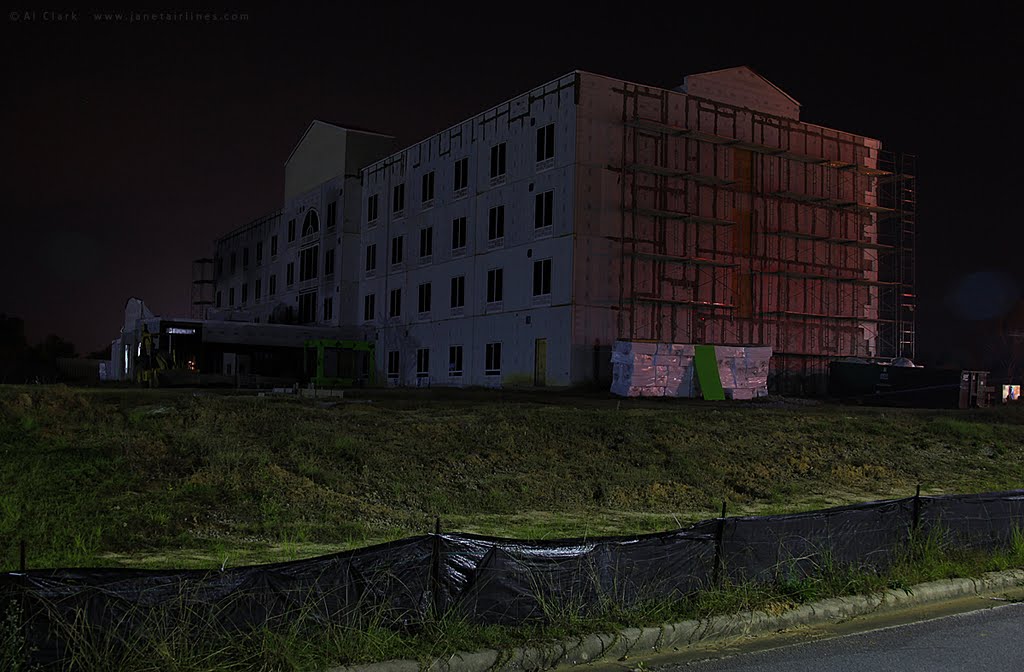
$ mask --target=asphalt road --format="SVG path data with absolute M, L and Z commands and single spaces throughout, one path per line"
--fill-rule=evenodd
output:
M 650 666 L 649 670 L 660 672 L 683 670 L 695 672 L 733 671 L 738 672 L 862 672 L 878 670 L 892 670 L 902 672 L 941 672 L 950 671 L 1019 672 L 1024 669 L 1024 604 L 1008 604 L 1004 606 L 855 634 L 710 660 Z

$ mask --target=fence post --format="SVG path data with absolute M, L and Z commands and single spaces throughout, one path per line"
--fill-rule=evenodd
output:
M 723 551 L 724 542 L 723 541 L 726 516 L 726 501 L 722 501 L 722 511 L 716 532 L 716 537 L 715 558 L 713 572 L 713 584 L 718 587 L 722 578 L 722 565 L 724 564 Z
M 440 618 L 441 596 L 440 583 L 441 561 L 441 520 L 438 515 L 435 519 L 434 533 L 432 543 L 430 577 L 431 603 L 434 618 Z
M 912 531 L 916 533 L 920 523 L 920 484 L 918 484 L 916 488 L 916 493 L 914 498 Z
M 24 573 L 26 570 L 26 542 L 23 538 L 19 543 L 20 553 L 20 563 L 19 561 L 20 572 Z

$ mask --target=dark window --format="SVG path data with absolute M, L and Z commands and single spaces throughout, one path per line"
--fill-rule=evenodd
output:
M 306 214 L 304 220 L 302 231 L 302 236 L 305 237 L 319 232 L 320 228 L 319 216 L 316 211 L 311 209 Z
M 242 263 L 243 269 L 248 268 L 249 264 L 249 247 L 243 247 L 242 256 Z
M 368 197 L 367 206 L 367 221 L 370 222 L 376 221 L 378 217 L 379 201 L 379 195 L 375 194 Z
M 538 296 L 549 295 L 551 292 L 551 259 L 534 261 L 533 288 L 533 295 Z
M 223 260 L 221 256 L 217 256 L 215 260 L 216 274 L 217 277 L 221 277 L 223 274 Z
M 545 126 L 537 130 L 537 144 L 536 161 L 540 162 L 554 157 L 554 123 Z
M 256 243 L 255 254 L 255 260 L 257 265 L 262 263 L 263 257 L 263 242 L 261 241 Z
M 454 182 L 453 189 L 457 192 L 468 187 L 468 160 L 466 157 L 455 162 Z
M 400 317 L 401 313 L 401 288 L 391 289 L 389 300 L 389 317 Z
M 432 171 L 423 175 L 422 178 L 421 201 L 425 203 L 434 199 L 434 186 L 435 172 Z
M 395 265 L 403 262 L 403 250 L 404 236 L 397 236 L 391 239 L 391 264 Z
M 542 228 L 552 225 L 553 209 L 553 190 L 536 195 L 535 202 L 535 228 Z
M 426 283 L 418 285 L 418 313 L 428 313 L 431 309 L 431 283 Z
M 502 268 L 488 270 L 487 287 L 487 303 L 493 303 L 503 301 L 503 270 Z
M 218 290 L 216 294 L 216 307 L 218 308 L 222 307 L 222 291 Z
M 420 239 L 419 254 L 420 258 L 432 256 L 432 227 L 427 227 L 420 230 Z
M 485 355 L 485 375 L 499 375 L 501 368 L 501 342 L 495 342 L 486 344 Z
M 463 373 L 463 346 L 459 345 L 449 347 L 449 359 L 448 376 L 461 376 Z
M 375 309 L 375 294 L 369 294 L 364 297 L 364 321 L 370 321 L 374 319 Z
M 244 282 L 241 286 L 241 305 L 245 305 L 248 300 L 248 284 Z
M 333 275 L 334 271 L 335 249 L 330 249 L 325 252 L 324 273 L 325 276 L 329 276 Z
M 491 179 L 506 175 L 506 144 L 505 142 L 492 146 L 490 157 L 490 171 L 489 175 Z
M 400 351 L 388 351 L 387 372 L 387 377 L 396 379 L 399 377 L 400 369 Z
M 393 213 L 400 213 L 404 211 L 404 183 L 394 186 L 393 191 Z
M 295 218 L 288 221 L 288 242 L 291 242 L 295 240 L 296 228 L 296 222 Z
M 286 283 L 288 287 L 294 284 L 294 262 L 287 263 L 286 272 Z
M 461 217 L 453 220 L 452 225 L 452 250 L 462 249 L 466 247 L 467 231 L 467 222 L 466 217 Z
M 377 259 L 376 250 L 376 244 L 367 245 L 365 259 L 365 269 L 367 272 L 376 270 L 376 257 Z
M 277 235 L 273 235 L 271 239 L 271 257 L 276 257 L 278 253 L 278 239 Z
M 237 271 L 236 257 L 236 253 L 233 251 L 230 255 L 230 273 L 233 274 Z
M 254 298 L 256 302 L 260 301 L 262 293 L 261 288 L 261 279 L 258 277 L 255 281 L 255 289 Z
M 456 276 L 451 279 L 450 306 L 452 308 L 456 308 L 463 307 L 465 302 L 465 276 Z
M 504 238 L 504 214 L 505 210 L 503 205 L 490 208 L 489 213 L 488 239 L 492 241 Z
M 300 260 L 299 281 L 301 282 L 318 277 L 318 261 L 319 245 L 315 245 L 307 248 L 300 251 Z
M 276 293 L 276 284 L 277 286 L 276 278 L 276 274 L 270 276 L 269 283 L 269 295 L 273 297 Z
M 326 223 L 326 228 L 330 229 L 334 227 L 336 222 L 336 202 L 333 201 L 327 204 Z
M 309 292 L 299 295 L 299 319 L 301 323 L 311 323 L 316 321 L 317 313 L 317 292 Z
M 323 299 L 323 321 L 330 321 L 333 317 L 333 297 Z
M 235 292 L 234 287 L 230 287 L 232 288 L 229 288 L 229 298 L 228 300 L 229 306 L 233 307 L 235 302 Z
M 417 377 L 425 377 L 429 376 L 429 359 L 430 351 L 426 348 L 417 349 Z

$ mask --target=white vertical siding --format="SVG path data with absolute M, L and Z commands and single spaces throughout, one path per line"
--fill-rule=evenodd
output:
M 400 351 L 401 373 L 393 384 L 487 385 L 534 384 L 536 338 L 547 338 L 546 384 L 570 385 L 569 349 L 572 263 L 572 208 L 575 150 L 575 77 L 570 75 L 494 108 L 362 170 L 363 179 L 361 256 L 369 244 L 377 244 L 378 258 L 375 277 L 360 276 L 359 319 L 366 293 L 375 293 L 378 366 L 385 377 L 389 351 Z M 553 191 L 553 221 L 550 229 L 535 231 L 535 196 L 546 191 Z M 534 261 L 551 259 L 551 294 L 533 297 Z M 537 130 L 555 124 L 554 160 L 537 163 Z M 486 304 L 488 271 L 501 267 L 503 294 L 501 303 Z M 504 205 L 504 235 L 500 245 L 489 239 L 489 210 Z M 484 374 L 486 345 L 502 343 L 501 373 L 497 376 Z M 450 308 L 451 278 L 465 275 L 465 304 L 460 312 Z M 491 180 L 491 150 L 497 143 L 505 143 L 505 176 Z M 463 345 L 463 376 L 447 375 L 450 345 Z M 466 217 L 466 250 L 452 251 L 452 221 Z M 418 315 L 418 285 L 428 282 L 433 286 L 430 315 Z M 420 230 L 433 226 L 433 250 L 428 263 L 419 259 Z M 405 182 L 405 209 L 402 217 L 395 217 L 391 207 L 394 185 Z M 391 238 L 404 235 L 404 261 L 400 267 L 390 267 Z M 416 350 L 430 348 L 430 376 L 425 379 L 416 376 Z M 464 193 L 453 188 L 457 161 L 467 159 L 469 183 Z M 434 198 L 427 208 L 421 202 L 422 175 L 434 171 Z M 402 316 L 387 318 L 390 291 L 402 289 Z M 379 193 L 378 221 L 367 222 L 367 198 Z

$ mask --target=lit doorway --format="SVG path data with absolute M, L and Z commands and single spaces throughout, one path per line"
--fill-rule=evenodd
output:
M 546 385 L 546 368 L 547 362 L 546 347 L 547 343 L 546 339 L 535 339 L 535 360 L 534 383 L 535 386 L 541 387 Z

